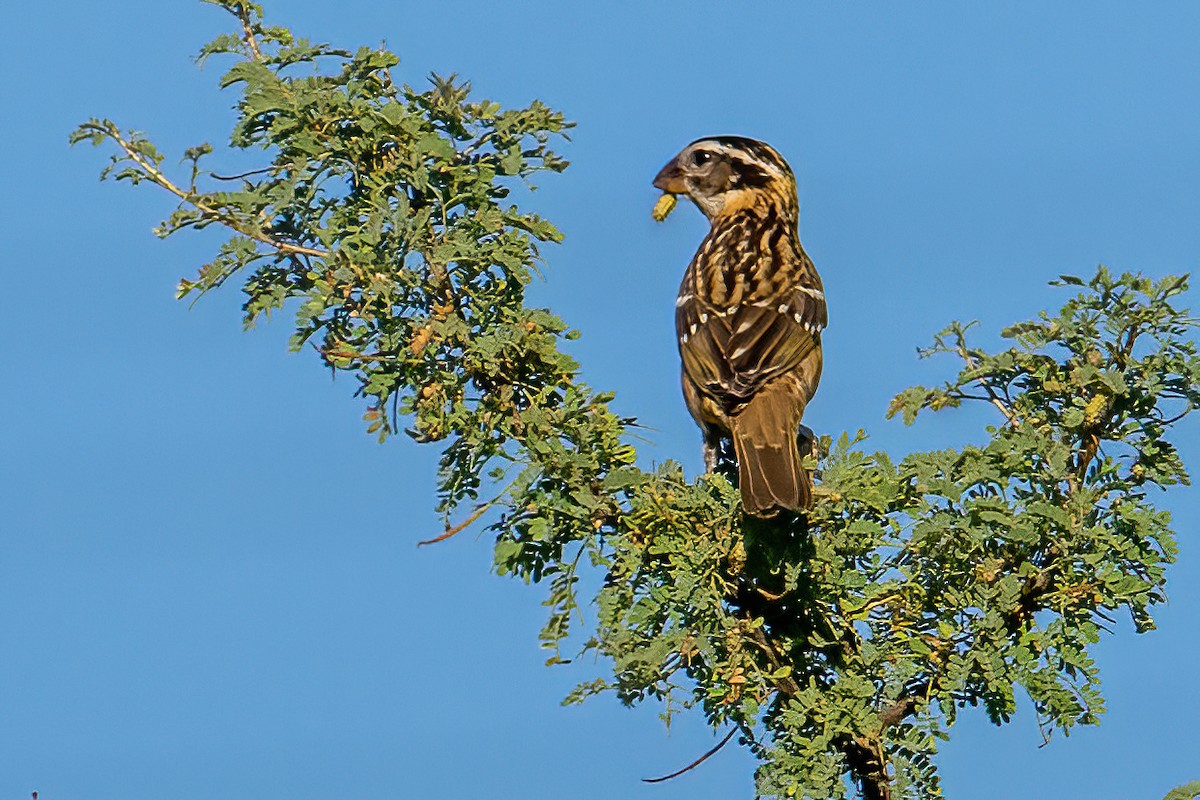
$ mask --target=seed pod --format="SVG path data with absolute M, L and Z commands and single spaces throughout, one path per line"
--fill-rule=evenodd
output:
M 676 195 L 669 193 L 664 193 L 657 201 L 652 211 L 652 217 L 657 222 L 661 222 L 666 219 L 676 206 L 677 200 Z

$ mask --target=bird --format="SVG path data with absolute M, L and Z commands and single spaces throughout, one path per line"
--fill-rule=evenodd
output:
M 801 513 L 812 506 L 812 480 L 803 466 L 801 437 L 807 452 L 813 433 L 800 425 L 805 411 L 816 392 L 823 367 L 821 336 L 828 322 L 824 287 L 813 263 L 801 245 L 798 230 L 799 206 L 795 174 L 777 150 L 764 142 L 741 136 L 712 136 L 693 141 L 663 167 L 652 184 L 666 194 L 687 196 L 709 220 L 710 228 L 687 267 L 677 296 L 675 317 L 683 393 L 687 408 L 702 432 L 706 470 L 713 472 L 720 466 L 723 442 L 731 441 L 744 513 L 757 517 L 771 518 L 783 511 Z

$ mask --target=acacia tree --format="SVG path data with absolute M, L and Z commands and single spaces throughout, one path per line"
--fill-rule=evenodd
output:
M 819 479 L 817 503 L 808 515 L 764 521 L 745 517 L 729 477 L 712 473 L 690 481 L 673 461 L 650 471 L 638 467 L 629 425 L 608 408 L 613 395 L 590 389 L 559 345 L 575 335 L 553 312 L 524 305 L 543 243 L 561 239 L 552 223 L 504 202 L 514 185 L 567 166 L 550 145 L 570 124 L 539 102 L 514 110 L 471 97 L 468 84 L 435 75 L 423 90 L 393 80 L 397 57 L 383 49 L 338 50 L 263 24 L 260 7 L 241 0 L 207 0 L 231 13 L 236 29 L 204 47 L 199 55 L 233 61 L 220 84 L 240 91 L 230 147 L 257 153 L 262 166 L 229 178 L 209 169 L 213 148 L 205 143 L 185 151 L 182 177 L 168 176 L 163 156 L 145 136 L 100 119 L 82 124 L 71 139 L 116 146 L 105 177 L 162 187 L 180 204 L 157 234 L 218 225 L 230 234 L 212 260 L 179 284 L 179 296 L 202 295 L 236 276 L 242 283 L 246 326 L 285 305 L 295 310 L 294 349 L 313 347 L 325 367 L 355 376 L 368 430 L 382 441 L 398 432 L 442 447 L 437 487 L 447 536 L 474 522 L 494 533 L 496 570 L 546 587 L 550 614 L 540 637 L 557 663 L 565 646 L 602 654 L 612 673 L 578 686 L 567 702 L 610 691 L 626 704 L 656 699 L 667 715 L 690 706 L 757 754 L 759 797 L 940 797 L 933 755 L 963 707 L 978 704 L 997 725 L 1011 718 L 1017 686 L 1030 695 L 1044 730 L 1096 723 L 1102 708 L 1098 671 L 1088 652 L 1115 611 L 1128 611 L 1139 631 L 1149 630 L 1176 547 L 1168 513 L 1155 507 L 1150 491 L 1188 481 L 1168 432 L 1181 417 L 1200 406 L 1200 358 L 1188 334 L 1196 322 L 1175 304 L 1188 285 L 1185 277 L 1150 278 L 1100 269 L 1087 280 L 1064 275 L 1052 283 L 1068 292 L 1061 308 L 1002 331 L 1011 346 L 993 354 L 971 344 L 968 325 L 951 324 L 922 355 L 957 358 L 960 373 L 939 388 L 914 387 L 896 396 L 889 411 L 910 423 L 921 413 L 982 401 L 997 413 L 985 444 L 894 457 L 864 449 L 864 433 L 821 438 L 811 466 Z M 588 569 L 605 576 L 595 598 L 579 597 L 579 575 Z M 572 631 L 587 603 L 597 610 L 585 631 Z M 1194 783 L 1177 796 L 1200 795 Z

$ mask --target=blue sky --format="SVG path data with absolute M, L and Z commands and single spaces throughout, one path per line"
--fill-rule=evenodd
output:
M 159 243 L 149 229 L 172 208 L 164 195 L 95 181 L 105 154 L 65 145 L 71 127 L 94 114 L 146 131 L 168 152 L 226 136 L 233 96 L 216 92 L 219 64 L 196 70 L 189 56 L 228 24 L 222 12 L 195 2 L 58 2 L 6 8 L 2 131 L 5 309 L 0 319 L 6 364 L 0 422 L 0 798 L 135 800 L 142 798 L 636 798 L 749 797 L 752 761 L 731 746 L 698 770 L 662 786 L 638 782 L 686 764 L 714 742 L 698 718 L 682 718 L 665 734 L 651 707 L 628 711 L 609 698 L 565 710 L 557 701 L 599 665 L 546 669 L 534 636 L 542 621 L 541 592 L 489 574 L 489 543 L 468 533 L 432 549 L 413 546 L 439 528 L 431 509 L 433 451 L 399 439 L 381 448 L 363 430 L 351 380 L 331 381 L 311 356 L 286 354 L 287 320 L 241 334 L 236 290 L 208 297 L 192 309 L 172 300 L 174 284 L 209 257 L 215 238 L 203 234 Z M 987 342 L 1000 327 L 1061 299 L 1044 282 L 1062 272 L 1087 274 L 1099 263 L 1156 274 L 1194 270 L 1200 247 L 1200 6 L 1187 3 L 680 3 L 442 3 L 282 0 L 268 6 L 268 20 L 345 47 L 384 40 L 402 56 L 401 77 L 416 84 L 431 70 L 470 77 L 480 94 L 510 105 L 541 98 L 579 123 L 564 151 L 574 164 L 531 198 L 568 235 L 533 294 L 585 333 L 575 349 L 592 384 L 618 392 L 618 408 L 654 428 L 643 458 L 700 466 L 698 439 L 678 394 L 671 307 L 681 271 L 704 230 L 700 214 L 685 206 L 662 226 L 649 220 L 654 172 L 685 143 L 703 134 L 740 133 L 773 142 L 800 176 L 802 238 L 824 279 L 831 309 L 823 384 L 805 422 L 822 433 L 866 427 L 875 445 L 898 454 L 977 438 L 987 410 L 945 413 L 908 429 L 882 418 L 890 396 L 911 383 L 938 381 L 950 365 L 918 362 L 913 349 L 951 318 L 981 319 Z M 1193 668 L 1200 654 L 1200 494 L 1187 488 L 1167 495 L 1183 544 L 1156 633 L 1136 637 L 1126 624 L 1097 648 L 1109 701 L 1104 723 L 1043 746 L 1028 704 L 1004 730 L 968 709 L 939 757 L 949 798 L 1159 798 L 1171 787 L 1200 777 L 1195 731 L 1200 695 Z M 1200 430 L 1188 419 L 1178 436 L 1185 456 L 1200 464 Z

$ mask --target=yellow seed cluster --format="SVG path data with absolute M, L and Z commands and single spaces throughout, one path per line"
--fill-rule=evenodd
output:
M 670 193 L 664 193 L 657 201 L 652 211 L 653 219 L 657 222 L 663 222 L 674 209 L 677 203 L 677 199 L 675 195 Z
M 1084 410 L 1084 423 L 1089 426 L 1094 426 L 1100 423 L 1108 410 L 1108 398 L 1102 394 L 1098 394 L 1089 401 Z

